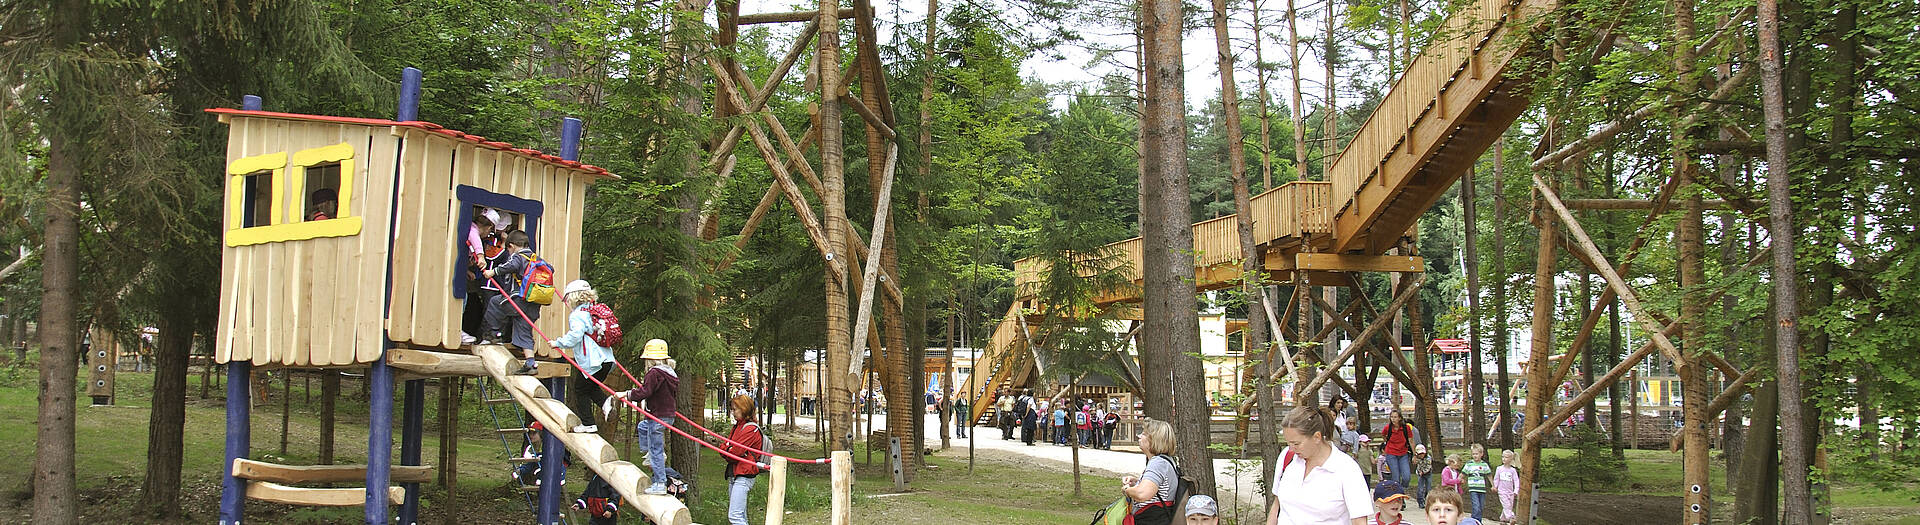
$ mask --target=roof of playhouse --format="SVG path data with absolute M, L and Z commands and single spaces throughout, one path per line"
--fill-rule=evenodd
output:
M 397 121 L 381 119 L 316 115 L 224 108 L 209 108 L 206 112 L 220 115 L 223 119 L 229 116 L 241 116 L 315 122 L 325 122 L 374 126 L 410 127 L 437 134 L 490 149 L 508 152 L 527 158 L 602 179 L 618 179 L 618 176 L 601 167 L 565 159 L 533 149 L 516 147 L 510 143 L 490 140 L 483 136 L 470 134 L 425 121 Z

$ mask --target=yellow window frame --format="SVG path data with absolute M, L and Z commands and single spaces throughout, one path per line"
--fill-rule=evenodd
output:
M 363 227 L 363 218 L 351 215 L 350 199 L 353 195 L 355 178 L 355 153 L 350 143 L 342 143 L 297 151 L 289 157 L 285 152 L 260 155 L 234 160 L 229 166 L 229 226 L 226 237 L 227 246 L 239 246 L 320 238 L 358 235 Z M 307 168 L 317 165 L 336 162 L 341 166 L 336 218 L 314 221 L 304 221 L 304 208 L 289 211 L 285 205 L 285 187 L 304 188 Z M 243 208 L 239 201 L 244 188 L 242 176 L 270 169 L 274 182 L 270 225 L 247 228 L 238 227 Z

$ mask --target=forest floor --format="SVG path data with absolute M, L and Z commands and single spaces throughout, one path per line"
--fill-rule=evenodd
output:
M 861 523 L 942 523 L 1053 524 L 1084 522 L 1115 497 L 1114 478 L 1120 473 L 1111 452 L 1082 450 L 1082 495 L 1074 495 L 1071 469 L 1047 447 L 978 447 L 970 475 L 965 440 L 955 440 L 951 449 L 928 456 L 929 468 L 920 472 L 907 492 L 894 494 L 882 452 L 867 465 L 865 445 L 856 445 L 856 515 Z M 76 458 L 82 519 L 101 522 L 152 522 L 136 508 L 145 463 L 152 374 L 123 372 L 118 375 L 116 407 L 78 407 Z M 1541 519 L 1554 525 L 1680 522 L 1679 456 L 1661 451 L 1629 451 L 1629 481 L 1588 491 L 1550 486 L 1542 496 Z M 463 403 L 456 500 L 449 504 L 438 486 L 426 490 L 420 522 L 470 525 L 526 523 L 529 507 L 511 485 L 503 458 L 507 456 L 478 402 Z M 182 490 L 183 523 L 209 523 L 217 516 L 224 430 L 224 389 L 214 385 L 202 399 L 197 371 L 189 380 Z M 313 463 L 318 445 L 318 398 L 308 400 L 304 378 L 296 377 L 292 383 L 287 454 L 280 454 L 280 389 L 254 410 L 252 450 L 256 459 L 293 464 Z M 1841 483 L 1834 490 L 1837 523 L 1920 524 L 1920 485 L 1893 493 Z M 24 456 L 35 440 L 36 378 L 31 368 L 0 366 L 0 441 L 11 442 Z M 826 471 L 815 466 L 796 465 L 787 490 L 788 523 L 826 523 L 830 499 Z M 337 463 L 364 463 L 367 415 L 359 380 L 347 378 L 338 404 Z M 263 523 L 359 523 L 360 508 L 317 509 L 249 502 L 248 519 Z M 31 460 L 0 465 L 0 476 L 17 481 L 0 485 L 0 522 L 27 522 L 31 507 Z M 779 448 L 796 457 L 811 457 L 820 451 L 809 427 L 776 426 Z M 710 489 L 707 498 L 691 506 L 696 523 L 724 523 L 725 493 Z M 434 400 L 429 399 L 423 455 L 432 464 L 439 456 Z M 721 461 L 706 461 L 699 479 L 717 490 Z M 765 478 L 754 490 L 751 508 L 764 512 Z M 1242 507 L 1240 523 L 1260 523 L 1257 507 Z M 1726 508 L 1724 481 L 1716 475 L 1714 493 Z M 1497 502 L 1488 497 L 1487 515 L 1497 516 Z M 980 442 L 998 439 L 993 429 L 987 429 Z M 610 438 L 626 457 L 624 439 Z

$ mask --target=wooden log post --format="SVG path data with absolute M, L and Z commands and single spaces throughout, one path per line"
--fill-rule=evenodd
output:
M 1523 428 L 1528 424 L 1536 424 L 1542 420 L 1554 389 L 1546 384 L 1550 374 L 1548 359 L 1552 350 L 1552 316 L 1556 289 L 1554 267 L 1557 254 L 1557 235 L 1553 234 L 1555 227 L 1553 217 L 1540 213 L 1538 223 L 1540 232 L 1536 256 L 1535 287 L 1530 351 L 1527 371 L 1528 385 Z M 1519 488 L 1530 492 L 1537 482 L 1541 460 L 1542 438 L 1537 435 L 1530 435 L 1521 442 Z M 1532 516 L 1532 503 L 1529 498 L 1516 500 L 1516 516 Z
M 851 517 L 851 503 L 853 480 L 853 468 L 850 450 L 833 450 L 831 456 L 831 525 L 850 525 L 854 522 Z
M 766 500 L 766 516 L 764 521 L 765 525 L 782 525 L 784 518 L 784 506 L 786 491 L 788 463 L 784 457 L 772 457 L 769 466 L 769 485 Z
M 440 448 L 438 481 L 445 491 L 443 497 L 437 504 L 445 508 L 459 508 L 456 497 L 457 489 L 457 472 L 459 433 L 459 390 L 464 382 L 464 378 L 451 377 L 440 379 L 438 396 L 440 404 L 438 409 L 440 418 L 439 440 Z M 443 525 L 459 525 L 457 513 L 449 512 L 443 514 Z

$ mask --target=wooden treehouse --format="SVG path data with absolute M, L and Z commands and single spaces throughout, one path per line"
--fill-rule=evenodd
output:
M 505 376 L 511 358 L 503 346 L 462 346 L 462 311 L 469 291 L 464 242 L 468 226 L 483 209 L 496 210 L 508 228 L 526 231 L 533 249 L 554 266 L 556 283 L 576 279 L 581 267 L 581 231 L 586 187 L 614 176 L 607 170 L 575 161 L 580 121 L 567 118 L 558 157 L 416 120 L 419 71 L 407 69 L 396 120 L 261 112 L 258 98 L 249 96 L 244 109 L 210 109 L 229 129 L 223 215 L 221 291 L 214 359 L 229 370 L 226 468 L 220 523 L 241 523 L 245 499 L 318 506 L 364 506 L 367 524 L 390 524 L 389 505 L 398 505 L 400 523 L 416 522 L 422 482 L 431 480 L 434 468 L 421 463 L 424 387 L 427 378 L 488 376 L 508 393 L 485 403 L 516 403 L 543 426 L 544 460 L 560 466 L 561 449 L 609 481 L 635 507 L 656 523 L 688 524 L 688 510 L 675 498 L 640 494 L 646 476 L 597 435 L 570 433 L 580 420 L 562 401 L 567 364 L 546 362 L 536 376 Z M 278 465 L 249 459 L 248 385 L 252 369 L 364 369 L 370 384 L 368 464 L 311 466 Z M 563 468 L 545 468 L 534 506 L 542 524 L 559 522 Z M 405 383 L 398 464 L 391 451 L 395 380 Z M 548 334 L 561 333 L 568 317 L 555 306 L 535 325 Z M 364 487 L 322 488 L 301 485 L 360 481 Z M 541 348 L 542 358 L 558 358 L 552 349 Z

